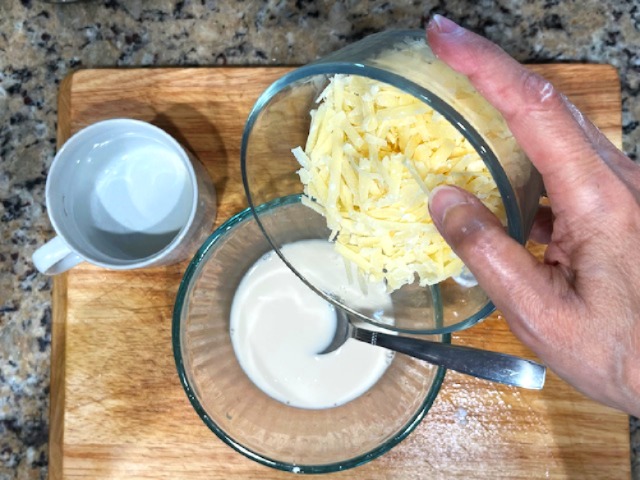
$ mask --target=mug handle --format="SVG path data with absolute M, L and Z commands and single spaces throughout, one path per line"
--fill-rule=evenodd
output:
M 84 260 L 83 258 L 76 254 L 60 236 L 56 236 L 34 252 L 32 256 L 32 260 L 36 268 L 42 273 L 48 275 L 55 275 L 68 270 Z

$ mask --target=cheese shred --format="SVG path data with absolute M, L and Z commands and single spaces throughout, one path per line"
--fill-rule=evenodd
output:
M 436 230 L 428 212 L 428 194 L 437 186 L 446 184 L 458 186 L 478 195 L 486 206 L 504 222 L 505 214 L 500 194 L 490 173 L 474 148 L 445 118 L 419 99 L 387 84 L 359 76 L 335 75 L 320 96 L 318 108 L 311 112 L 310 131 L 305 148 L 297 147 L 292 152 L 301 167 L 297 174 L 304 186 L 303 203 L 326 217 L 328 226 L 335 238 L 335 248 L 345 259 L 356 264 L 366 280 L 373 282 L 385 281 L 390 292 L 418 279 L 421 286 L 434 284 L 461 273 L 464 265 Z

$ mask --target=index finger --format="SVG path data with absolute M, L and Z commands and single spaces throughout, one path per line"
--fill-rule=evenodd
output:
M 490 41 L 463 28 L 441 16 L 435 15 L 428 27 L 428 40 L 435 54 L 454 69 L 468 77 L 476 89 L 503 115 L 516 139 L 543 177 L 547 193 L 552 200 L 560 194 L 564 201 L 582 201 L 590 196 L 599 183 L 612 179 L 613 174 L 600 157 L 572 112 L 565 97 L 555 89 L 551 83 L 527 69 Z M 573 195 L 565 195 L 569 187 Z

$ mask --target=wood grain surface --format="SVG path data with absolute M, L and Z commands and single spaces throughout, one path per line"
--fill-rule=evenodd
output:
M 168 267 L 126 272 L 108 271 L 83 264 L 55 278 L 53 307 L 50 447 L 50 479 L 220 479 L 235 478 L 258 479 L 292 478 L 287 474 L 258 465 L 225 445 L 202 423 L 190 405 L 177 378 L 171 347 L 171 315 L 176 292 L 186 263 Z M 331 475 L 342 478 L 390 479 L 501 478 L 630 478 L 628 417 L 589 400 L 551 373 L 543 391 L 535 392 L 505 387 L 448 372 L 440 393 L 427 417 L 405 441 L 383 456 L 359 468 Z M 259 93 L 289 69 L 283 68 L 220 68 L 190 69 L 83 70 L 67 78 L 60 89 L 58 137 L 59 145 L 79 129 L 103 118 L 128 117 L 149 121 L 168 131 L 198 156 L 216 183 L 219 206 L 217 225 L 246 206 L 240 179 L 239 148 L 244 122 Z M 619 146 L 621 141 L 620 91 L 616 71 L 607 65 L 538 65 L 531 67 L 547 76 L 577 104 Z M 456 343 L 533 357 L 510 332 L 498 312 L 479 325 L 453 337 Z M 530 246 L 540 256 L 542 247 Z

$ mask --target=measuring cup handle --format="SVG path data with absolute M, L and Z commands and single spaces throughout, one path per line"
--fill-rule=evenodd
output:
M 61 273 L 71 268 L 84 260 L 84 259 L 71 250 L 67 243 L 61 237 L 56 236 L 34 252 L 32 256 L 32 260 L 36 268 L 42 273 L 49 275 L 53 275 Z

